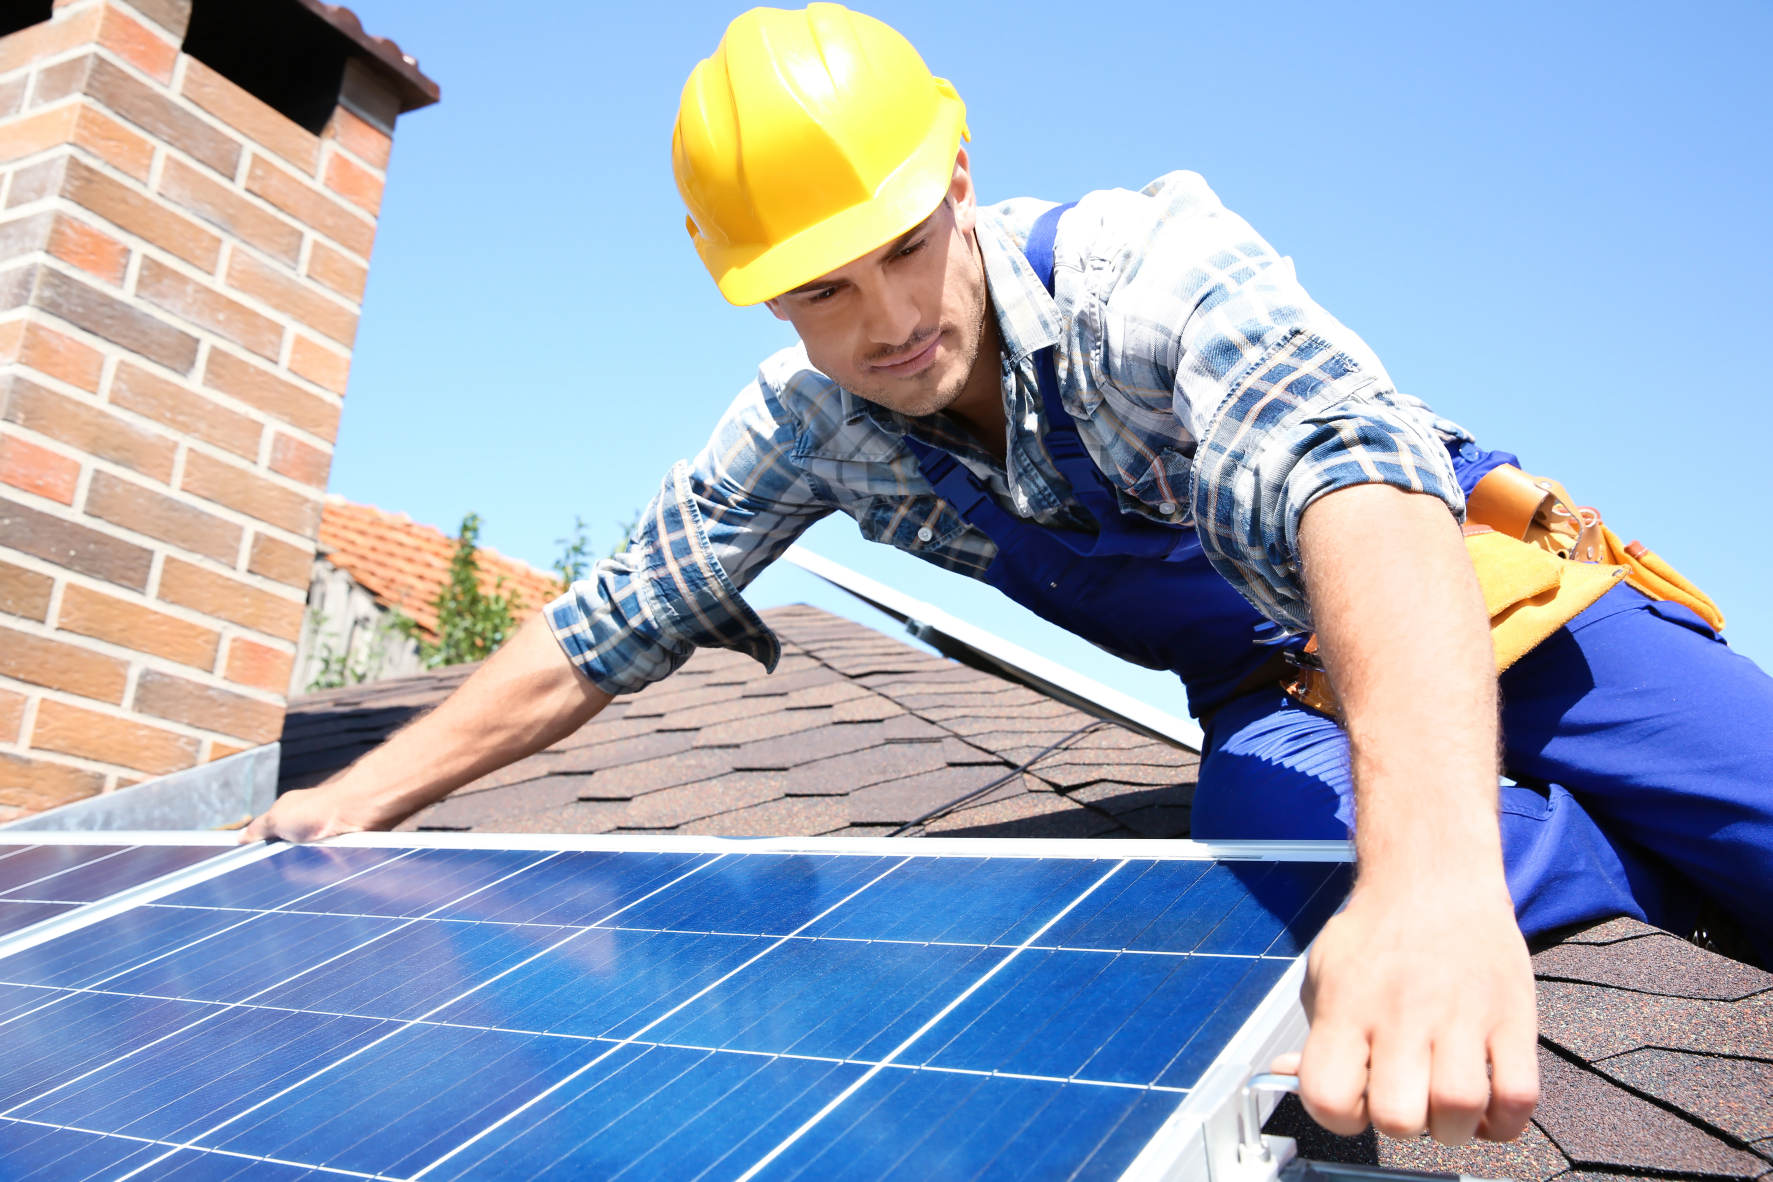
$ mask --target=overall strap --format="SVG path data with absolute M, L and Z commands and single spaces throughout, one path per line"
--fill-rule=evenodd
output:
M 1056 346 L 1047 346 L 1033 354 L 1039 391 L 1046 421 L 1043 442 L 1055 466 L 1071 486 L 1074 493 L 1099 524 L 1099 533 L 1093 538 L 1070 534 L 1061 535 L 1064 544 L 1083 555 L 1119 554 L 1181 561 L 1200 552 L 1196 532 L 1150 522 L 1121 513 L 1117 492 L 1089 454 L 1076 423 L 1063 404 L 1056 373 Z M 1060 218 L 1077 203 L 1057 205 L 1037 218 L 1027 238 L 1023 253 L 1050 295 L 1055 291 L 1055 241 Z
M 1054 294 L 1054 273 L 1055 269 L 1054 248 L 1059 220 L 1065 212 L 1074 207 L 1077 203 L 1071 202 L 1056 206 L 1039 216 L 1031 229 L 1023 253 L 1050 295 Z

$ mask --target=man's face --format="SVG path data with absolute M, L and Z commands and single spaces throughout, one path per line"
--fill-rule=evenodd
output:
M 973 243 L 977 209 L 965 151 L 960 152 L 947 198 L 924 223 L 879 249 L 767 303 L 776 316 L 793 324 L 814 366 L 854 394 L 884 407 L 916 417 L 947 408 L 962 393 L 980 350 L 986 311 L 986 290 L 982 264 Z

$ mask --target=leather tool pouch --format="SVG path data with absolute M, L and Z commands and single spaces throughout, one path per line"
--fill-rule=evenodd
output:
M 1592 507 L 1575 505 L 1562 485 L 1504 464 L 1484 476 L 1467 499 L 1466 541 L 1489 612 L 1498 674 L 1505 670 L 1622 580 L 1652 599 L 1679 602 L 1692 610 L 1719 632 L 1725 619 L 1713 601 L 1639 541 L 1623 545 Z M 1298 703 L 1340 721 L 1340 704 L 1319 657 L 1315 635 L 1300 653 L 1288 655 L 1292 667 L 1281 688 Z

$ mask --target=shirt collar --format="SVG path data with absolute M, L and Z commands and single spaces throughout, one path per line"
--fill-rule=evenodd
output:
M 1019 364 L 1036 351 L 1058 343 L 1061 321 L 1056 303 L 1030 265 L 1011 229 L 996 211 L 981 209 L 977 225 L 977 236 L 984 261 L 987 281 L 997 316 L 1004 353 L 1013 364 Z

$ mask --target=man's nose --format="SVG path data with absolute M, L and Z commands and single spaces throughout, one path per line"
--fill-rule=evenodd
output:
M 921 319 L 920 311 L 912 294 L 901 285 L 886 281 L 878 281 L 865 289 L 863 303 L 864 329 L 870 341 L 878 345 L 895 348 L 909 344 L 916 333 Z

